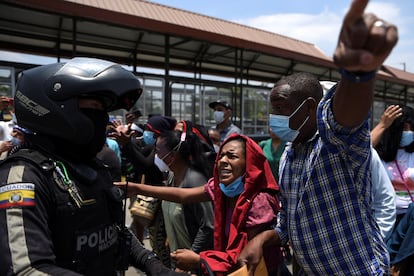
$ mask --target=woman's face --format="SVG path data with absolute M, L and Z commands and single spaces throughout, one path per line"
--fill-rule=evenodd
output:
M 245 151 L 243 147 L 243 142 L 235 140 L 231 140 L 225 144 L 222 148 L 222 150 L 219 154 L 218 165 L 217 163 L 219 179 L 220 183 L 222 183 L 226 186 L 231 183 L 237 178 L 241 176 L 245 173 L 246 160 L 245 159 Z
M 413 129 L 412 129 L 410 124 L 408 123 L 404 123 L 403 127 L 403 131 L 413 131 Z
M 169 167 L 173 161 L 173 151 L 168 148 L 166 144 L 167 144 L 166 138 L 165 137 L 161 137 L 157 139 L 156 144 L 156 153 L 157 153 L 159 158 L 163 160 Z

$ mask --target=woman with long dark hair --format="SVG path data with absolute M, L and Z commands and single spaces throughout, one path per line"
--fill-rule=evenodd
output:
M 212 175 L 214 161 L 210 155 L 215 154 L 214 149 L 208 144 L 208 137 L 200 126 L 197 127 L 188 121 L 182 121 L 177 128 L 182 130 L 169 131 L 160 135 L 156 143 L 156 155 L 155 160 L 162 171 L 169 172 L 169 177 L 166 182 L 166 186 L 185 188 L 190 188 L 203 186 Z M 187 248 L 197 253 L 213 248 L 213 207 L 211 202 L 199 202 L 183 204 L 164 200 L 162 203 L 162 207 L 169 248 L 171 252 L 181 248 Z
M 412 242 L 414 233 L 414 196 L 414 109 L 407 106 L 389 106 L 385 111 L 379 124 L 375 127 L 371 133 L 373 141 L 381 139 L 379 144 L 376 147 L 391 181 L 395 191 L 397 217 L 393 231 L 386 238 L 387 247 L 390 254 L 391 275 L 414 275 L 414 270 L 412 264 L 414 260 L 414 243 Z M 383 131 L 379 131 L 387 116 L 394 119 Z
M 174 187 L 158 187 L 129 183 L 128 190 L 129 194 L 138 193 L 184 204 L 196 202 L 214 202 L 214 250 L 206 250 L 199 253 L 186 249 L 179 249 L 172 252 L 173 259 L 177 262 L 177 266 L 187 271 L 191 271 L 200 267 L 201 262 L 207 263 L 211 270 L 218 275 L 226 275 L 238 268 L 238 257 L 241 251 L 248 241 L 260 232 L 271 228 L 275 224 L 280 206 L 277 196 L 278 186 L 274 178 L 268 162 L 259 145 L 247 136 L 237 134 L 233 134 L 223 142 L 215 160 L 214 173 L 205 185 L 186 189 Z M 279 247 L 271 246 L 264 252 L 265 262 L 270 275 L 276 275 L 282 261 Z M 164 160 L 168 168 L 175 162 L 166 156 L 172 155 L 163 152 Z M 125 186 L 125 183 L 116 183 L 120 186 Z
M 408 207 L 412 200 L 414 189 L 414 109 L 407 106 L 401 106 L 402 110 L 402 115 L 395 119 L 392 123 L 383 133 L 380 141 L 376 148 L 380 157 L 384 161 L 384 165 L 392 182 L 396 195 L 397 223 L 406 212 Z

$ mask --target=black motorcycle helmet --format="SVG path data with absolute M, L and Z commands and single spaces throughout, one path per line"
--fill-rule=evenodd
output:
M 82 97 L 91 97 L 102 101 L 107 112 L 122 108 L 129 110 L 139 98 L 142 92 L 140 83 L 136 76 L 119 65 L 108 61 L 90 58 L 74 58 L 65 63 L 58 63 L 36 67 L 22 72 L 18 79 L 14 103 L 16 117 L 19 125 L 34 133 L 62 138 L 77 144 L 82 144 L 91 139 L 93 135 L 93 122 L 79 110 L 78 99 Z

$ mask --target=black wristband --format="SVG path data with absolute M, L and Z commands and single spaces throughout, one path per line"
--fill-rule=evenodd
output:
M 339 72 L 343 78 L 351 82 L 358 83 L 366 82 L 370 81 L 375 78 L 377 71 L 378 70 L 374 70 L 369 72 L 351 72 L 346 70 L 340 67 Z

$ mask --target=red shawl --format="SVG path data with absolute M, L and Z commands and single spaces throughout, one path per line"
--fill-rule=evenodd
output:
M 200 253 L 200 257 L 205 260 L 213 271 L 218 272 L 229 272 L 237 263 L 237 258 L 248 241 L 245 224 L 246 225 L 247 216 L 254 198 L 261 192 L 268 192 L 277 199 L 276 193 L 279 189 L 277 184 L 273 176 L 270 166 L 259 145 L 253 140 L 246 136 L 237 134 L 234 134 L 224 141 L 222 146 L 227 142 L 232 139 L 240 137 L 244 139 L 246 143 L 246 170 L 244 190 L 237 200 L 235 208 L 232 215 L 229 232 L 229 236 L 228 241 L 225 233 L 226 213 L 225 206 L 226 196 L 220 191 L 217 163 L 216 159 L 214 170 L 214 250 L 206 251 Z

